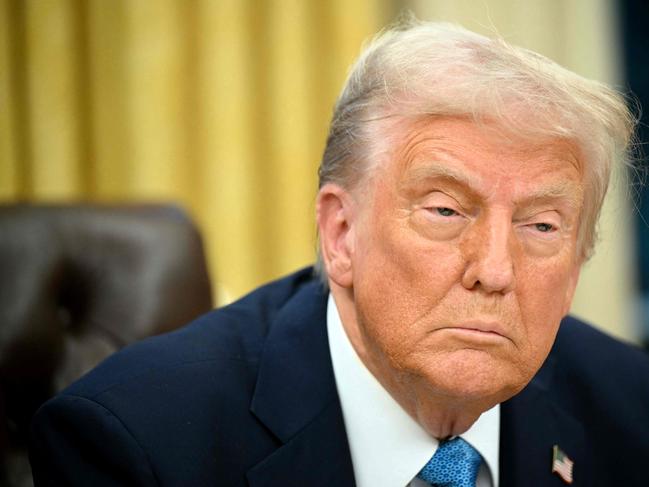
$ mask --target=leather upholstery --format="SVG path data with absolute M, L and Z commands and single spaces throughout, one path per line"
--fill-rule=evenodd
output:
M 189 218 L 177 207 L 156 205 L 122 206 L 0 205 L 0 418 L 0 485 L 29 485 L 31 481 L 26 456 L 26 443 L 31 416 L 43 402 L 115 351 L 136 340 L 176 328 L 212 308 L 210 284 L 200 236 Z

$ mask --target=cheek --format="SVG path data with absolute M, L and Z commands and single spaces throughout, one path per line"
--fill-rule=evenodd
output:
M 360 259 L 364 261 L 360 271 L 367 270 L 380 274 L 385 285 L 398 284 L 412 290 L 417 290 L 430 296 L 431 292 L 435 294 L 449 281 L 458 281 L 461 272 L 463 259 L 456 241 L 441 241 L 430 238 L 413 226 L 412 212 L 405 210 L 396 210 L 377 206 L 372 217 L 372 221 L 364 225 L 363 238 L 358 241 L 357 247 Z M 405 290 L 403 294 L 409 294 Z
M 433 242 L 422 238 L 411 230 L 406 222 L 394 225 L 394 221 L 390 224 L 376 224 L 368 237 L 358 243 L 354 269 L 354 293 L 359 322 L 363 324 L 364 331 L 369 345 L 387 355 L 394 361 L 411 353 L 430 330 L 426 327 L 427 320 L 422 319 L 443 302 L 452 287 L 457 284 L 461 275 L 462 259 L 456 244 Z
M 361 289 L 375 288 L 369 291 L 377 291 L 378 297 L 382 296 L 394 306 L 394 297 L 397 296 L 408 301 L 408 307 L 420 300 L 427 302 L 434 301 L 445 294 L 452 283 L 458 282 L 462 265 L 462 259 L 457 245 L 447 242 L 436 242 L 423 238 L 411 229 L 406 218 L 396 219 L 379 221 L 368 228 L 367 237 L 360 241 L 357 247 L 358 251 L 355 281 Z
M 547 263 L 531 265 L 523 272 L 522 278 L 517 279 L 517 294 L 526 334 L 531 348 L 537 353 L 542 355 L 547 354 L 553 343 L 560 321 L 563 317 L 563 312 L 570 279 L 569 265 L 562 262 L 558 262 L 553 265 Z

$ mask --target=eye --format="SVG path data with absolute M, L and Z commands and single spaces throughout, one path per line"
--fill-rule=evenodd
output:
M 434 209 L 441 215 L 446 217 L 450 217 L 458 214 L 456 211 L 450 208 L 444 207 L 438 207 Z
M 536 223 L 534 226 L 539 232 L 546 233 L 553 232 L 551 231 L 555 230 L 555 226 L 551 224 L 547 223 Z

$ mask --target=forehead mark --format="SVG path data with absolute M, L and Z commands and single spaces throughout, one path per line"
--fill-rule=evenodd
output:
M 507 146 L 513 155 L 517 155 L 522 159 L 536 158 L 540 163 L 544 160 L 559 160 L 575 168 L 583 178 L 584 170 L 581 151 L 570 139 L 552 138 L 544 141 L 538 140 L 525 143 L 525 139 L 512 139 L 506 135 L 502 135 L 501 128 L 490 126 L 479 126 L 478 140 L 473 139 L 469 144 L 456 136 L 452 133 L 448 136 L 449 127 L 441 126 L 436 133 L 431 133 L 430 128 L 436 128 L 437 123 L 448 121 L 452 123 L 463 122 L 475 126 L 461 117 L 446 117 L 442 119 L 423 118 L 410 122 L 410 130 L 406 130 L 401 142 L 393 155 L 405 162 L 405 169 L 423 157 L 442 155 L 451 159 L 463 160 L 451 148 L 458 147 L 463 153 L 466 149 L 472 152 L 483 150 L 493 153 L 499 152 L 503 144 Z
M 478 188 L 480 187 L 481 179 L 475 175 L 467 173 L 467 172 L 458 168 L 439 163 L 429 163 L 412 167 L 407 170 L 407 175 L 403 182 L 406 187 L 415 185 L 423 181 L 431 179 L 441 179 L 449 181 L 466 188 L 473 192 L 478 193 Z
M 392 167 L 402 167 L 400 186 L 408 188 L 432 179 L 443 180 L 469 191 L 474 197 L 487 198 L 498 189 L 494 187 L 484 188 L 482 177 L 453 164 L 462 164 L 465 154 L 459 154 L 453 149 L 460 141 L 448 137 L 443 134 L 431 134 L 425 130 L 412 130 L 407 132 L 400 148 L 392 155 L 403 162 Z M 583 204 L 583 187 L 581 183 L 583 167 L 574 147 L 567 141 L 559 140 L 552 144 L 533 144 L 512 152 L 519 154 L 522 163 L 527 159 L 529 163 L 538 166 L 548 162 L 559 162 L 567 168 L 575 169 L 579 175 L 579 180 L 575 180 L 567 176 L 551 178 L 544 182 L 542 176 L 534 181 L 538 183 L 535 188 L 527 188 L 524 194 L 516 195 L 513 203 L 520 208 L 560 202 L 563 207 L 575 211 L 581 211 Z M 466 147 L 471 153 L 481 148 L 493 153 L 493 141 L 487 141 L 486 146 L 480 143 L 473 147 Z M 500 171 L 496 164 L 492 171 Z M 460 146 L 463 153 L 465 148 Z

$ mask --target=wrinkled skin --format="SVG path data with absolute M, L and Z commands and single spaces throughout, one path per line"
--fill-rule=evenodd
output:
M 577 248 L 577 235 L 584 194 L 583 173 L 576 149 L 566 141 L 554 140 L 533 147 L 526 141 L 507 140 L 493 127 L 483 127 L 459 118 L 395 122 L 383 141 L 392 145 L 366 182 L 348 191 L 332 183 L 322 187 L 317 204 L 322 251 L 332 292 L 351 343 L 366 366 L 409 414 L 436 438 L 464 433 L 483 411 L 519 392 L 531 379 L 549 353 L 562 317 L 568 312 L 580 270 Z

